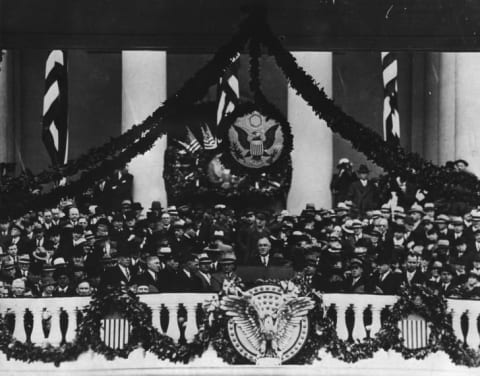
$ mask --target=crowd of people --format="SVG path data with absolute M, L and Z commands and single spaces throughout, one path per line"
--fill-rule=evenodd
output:
M 308 203 L 300 215 L 293 215 L 285 210 L 278 212 L 231 208 L 221 203 L 209 208 L 186 205 L 163 208 L 160 202 L 154 201 L 148 209 L 128 198 L 119 200 L 118 204 L 111 200 L 106 208 L 83 197 L 76 200 L 64 200 L 56 207 L 28 213 L 19 219 L 4 218 L 0 220 L 0 297 L 43 297 L 86 296 L 109 286 L 126 286 L 138 293 L 169 292 L 216 292 L 234 287 L 248 288 L 254 281 L 255 271 L 271 270 L 271 275 L 288 275 L 320 292 L 396 294 L 414 284 L 421 284 L 446 297 L 480 299 L 480 210 L 471 207 L 462 217 L 439 211 L 435 204 L 426 202 L 419 196 L 407 207 L 400 206 L 398 201 L 374 202 L 377 198 L 365 191 L 374 189 L 368 181 L 368 168 L 360 166 L 359 177 L 342 187 L 342 201 L 337 201 L 333 209 L 319 209 Z

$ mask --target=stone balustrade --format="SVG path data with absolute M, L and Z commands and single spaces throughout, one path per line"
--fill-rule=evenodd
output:
M 41 345 L 47 343 L 57 345 L 64 341 L 68 342 L 73 340 L 77 326 L 78 312 L 89 303 L 90 297 L 71 297 L 67 298 L 18 298 L 14 299 L 6 298 L 0 299 L 0 313 L 4 318 L 6 313 L 12 313 L 9 325 L 13 328 L 13 336 L 20 341 L 25 341 L 29 339 L 33 343 Z M 337 332 L 341 339 L 362 339 L 368 336 L 372 337 L 377 333 L 381 326 L 382 311 L 396 302 L 397 296 L 359 294 L 323 294 L 325 312 L 335 320 Z M 198 330 L 197 316 L 202 303 L 211 299 L 215 296 L 211 294 L 156 294 L 140 295 L 140 300 L 152 308 L 152 323 L 160 332 L 168 335 L 178 341 L 182 331 L 186 341 L 191 341 Z M 456 336 L 467 343 L 470 347 L 479 349 L 480 344 L 479 322 L 480 312 L 480 300 L 466 300 L 448 299 L 448 309 L 452 316 L 452 325 Z M 45 330 L 45 322 L 48 322 L 49 330 Z

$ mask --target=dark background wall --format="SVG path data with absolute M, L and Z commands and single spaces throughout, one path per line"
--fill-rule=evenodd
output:
M 92 147 L 100 145 L 121 132 L 121 52 L 106 53 L 72 50 L 69 54 L 69 101 L 70 147 L 69 158 L 74 158 Z M 334 52 L 333 57 L 333 99 L 348 114 L 381 134 L 383 130 L 383 93 L 380 52 Z M 16 75 L 16 88 L 17 108 L 16 115 L 17 163 L 21 155 L 24 165 L 36 172 L 48 166 L 49 160 L 41 140 L 42 105 L 44 89 L 44 68 L 47 52 L 43 50 L 23 50 L 16 54 L 20 68 Z M 424 79 L 426 68 L 423 54 L 399 53 L 399 98 L 402 144 L 408 151 L 413 150 L 422 153 L 424 146 L 423 133 L 424 111 Z M 167 91 L 169 96 L 176 92 L 182 84 L 210 59 L 212 55 L 202 54 L 167 54 Z M 270 57 L 264 57 L 261 66 L 262 87 L 269 100 L 286 114 L 287 104 L 287 86 L 286 79 Z M 380 170 L 370 163 L 347 142 L 334 135 L 334 164 L 342 157 L 349 157 L 357 169 L 360 163 L 366 163 L 377 174 Z M 241 56 L 239 71 L 241 96 L 243 100 L 252 100 L 248 85 L 249 77 L 249 64 L 247 56 Z M 206 100 L 216 100 L 216 88 L 212 86 Z

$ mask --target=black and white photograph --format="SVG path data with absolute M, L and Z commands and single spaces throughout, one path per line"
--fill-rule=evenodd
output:
M 0 375 L 218 375 L 467 376 L 480 374 L 480 5 L 472 0 L 81 0 L 0 0 Z

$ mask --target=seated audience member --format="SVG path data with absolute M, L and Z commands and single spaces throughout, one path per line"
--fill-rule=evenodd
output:
M 458 295 L 463 298 L 468 299 L 480 299 L 480 276 L 474 273 L 469 273 L 466 282 L 459 288 Z
M 449 297 L 454 294 L 456 287 L 457 286 L 453 283 L 454 273 L 455 275 L 455 270 L 452 266 L 448 265 L 449 266 L 444 266 L 444 267 L 441 272 L 440 277 L 441 278 L 440 285 L 439 294 L 445 297 Z
M 76 294 L 79 296 L 90 296 L 92 293 L 92 289 L 89 282 L 87 280 L 83 280 L 79 282 L 76 289 Z
M 25 282 L 22 278 L 18 278 L 12 281 L 10 297 L 14 298 L 25 297 L 30 297 L 32 296 L 30 292 L 26 290 Z
M 53 292 L 53 296 L 58 297 L 64 297 L 75 296 L 75 292 L 74 288 L 70 284 L 71 279 L 69 271 L 66 267 L 60 267 L 55 270 L 54 275 L 54 279 L 57 284 Z
M 53 294 L 55 290 L 56 283 L 55 280 L 51 277 L 50 276 L 42 278 L 41 283 L 41 297 L 51 297 L 55 296 Z
M 161 286 L 160 283 L 159 272 L 160 274 L 161 265 L 159 257 L 155 255 L 151 255 L 146 257 L 146 270 L 135 278 L 133 282 L 135 284 L 138 286 L 147 286 L 150 292 L 168 291 L 170 290 L 168 286 Z

